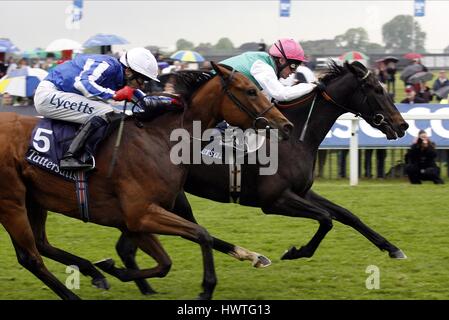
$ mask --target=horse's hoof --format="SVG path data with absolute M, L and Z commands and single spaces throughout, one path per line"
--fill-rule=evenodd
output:
M 264 256 L 259 254 L 257 257 L 258 258 L 254 261 L 253 262 L 253 267 L 258 268 L 264 268 L 270 266 L 272 262 L 271 261 L 270 259 Z
M 151 289 L 146 291 L 141 291 L 142 295 L 147 295 L 147 296 L 155 294 L 159 293 L 158 292 L 154 290 Z
M 389 256 L 394 259 L 407 259 L 407 257 L 403 251 L 399 249 L 397 250 L 389 253 Z
M 92 279 L 92 283 L 96 288 L 104 290 L 109 290 L 110 288 L 110 286 L 106 278 L 98 278 L 96 279 Z
M 96 262 L 93 264 L 102 270 L 108 272 L 106 271 L 113 269 L 115 265 L 115 261 L 114 260 L 110 258 L 107 258 Z
M 197 298 L 197 300 L 210 300 L 212 299 L 212 295 L 208 293 L 204 293 L 204 292 L 200 294 Z

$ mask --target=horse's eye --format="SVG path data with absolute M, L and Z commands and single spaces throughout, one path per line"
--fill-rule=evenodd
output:
M 257 96 L 257 91 L 254 89 L 249 89 L 248 91 L 247 89 L 247 94 L 250 96 Z

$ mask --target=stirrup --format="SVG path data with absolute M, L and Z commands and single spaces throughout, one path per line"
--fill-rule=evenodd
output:
M 93 167 L 91 164 L 85 163 L 73 157 L 69 157 L 61 159 L 60 164 L 60 169 L 63 170 L 83 170 L 83 171 L 92 169 Z

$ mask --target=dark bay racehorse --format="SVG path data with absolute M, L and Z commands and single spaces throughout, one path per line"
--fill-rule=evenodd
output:
M 406 258 L 402 251 L 366 225 L 358 218 L 346 209 L 331 202 L 312 191 L 314 161 L 320 144 L 338 117 L 348 111 L 362 116 L 369 124 L 385 133 L 388 139 L 392 139 L 403 136 L 408 126 L 376 78 L 362 64 L 355 63 L 342 66 L 332 65 L 329 72 L 321 80 L 326 87 L 324 92 L 315 92 L 304 98 L 279 107 L 281 111 L 295 126 L 290 139 L 279 144 L 279 171 L 273 176 L 260 176 L 257 165 L 242 165 L 242 191 L 240 195 L 240 204 L 262 208 L 265 213 L 309 218 L 319 221 L 319 229 L 309 242 L 299 249 L 292 247 L 283 255 L 282 259 L 295 259 L 303 257 L 311 257 L 326 234 L 330 231 L 335 220 L 350 226 L 362 234 L 381 250 L 386 250 L 391 258 Z M 198 196 L 221 202 L 229 202 L 229 165 L 191 165 L 184 187 L 186 191 Z M 257 266 L 264 266 L 270 264 L 264 257 L 214 237 L 213 248 L 241 260 L 250 260 Z M 138 269 L 135 260 L 136 246 L 129 234 L 123 233 L 116 247 L 119 255 L 128 269 Z M 191 221 L 195 221 L 189 204 L 184 193 L 180 193 L 172 211 Z M 129 280 L 127 270 L 114 267 L 113 262 L 109 260 L 97 264 L 100 268 L 122 280 Z M 304 141 L 300 142 L 299 137 L 315 97 L 315 104 L 309 122 Z M 153 292 L 145 281 L 139 280 L 138 285 L 143 294 Z
M 187 171 L 185 166 L 172 164 L 170 157 L 170 150 L 174 142 L 170 141 L 170 133 L 181 126 L 191 132 L 193 120 L 201 121 L 202 131 L 223 119 L 247 129 L 261 121 L 280 131 L 286 139 L 293 126 L 263 95 L 248 78 L 214 64 L 215 76 L 201 72 L 186 73 L 192 94 L 188 97 L 188 106 L 183 113 L 167 113 L 140 128 L 131 120 L 126 121 L 122 141 L 123 150 L 119 154 L 112 177 L 108 178 L 107 173 L 115 141 L 115 134 L 105 140 L 98 151 L 96 171 L 90 178 L 90 218 L 93 223 L 117 228 L 131 237 L 140 248 L 157 260 L 158 267 L 133 272 L 131 278 L 161 277 L 166 275 L 170 267 L 170 259 L 157 239 L 153 234 L 177 235 L 200 244 L 202 252 L 204 273 L 200 298 L 211 299 L 216 283 L 216 278 L 212 252 L 212 238 L 203 227 L 184 219 L 170 211 L 184 183 Z M 42 241 L 45 237 L 45 229 L 39 227 L 45 223 L 45 213 L 48 209 L 80 220 L 74 184 L 28 164 L 25 157 L 31 133 L 38 119 L 10 113 L 1 113 L 0 121 L 0 221 L 12 239 L 19 263 L 31 272 L 63 299 L 79 299 L 46 268 L 38 249 L 45 255 L 62 254 L 58 249 L 46 246 Z M 95 276 L 102 276 L 98 272 L 90 271 Z
M 361 64 L 356 62 L 342 66 L 331 64 L 330 70 L 321 80 L 325 87 L 325 91 L 321 93 L 312 93 L 307 97 L 278 106 L 283 114 L 295 125 L 290 140 L 279 143 L 279 168 L 277 174 L 270 176 L 258 175 L 258 165 L 242 165 L 242 174 L 240 204 L 261 208 L 264 213 L 314 219 L 320 223 L 316 233 L 308 243 L 300 248 L 292 247 L 283 254 L 282 259 L 295 259 L 312 256 L 325 236 L 331 229 L 335 220 L 354 228 L 381 250 L 386 250 L 391 258 L 402 259 L 407 258 L 402 251 L 366 225 L 356 216 L 348 210 L 328 200 L 312 191 L 314 165 L 317 152 L 319 146 L 339 116 L 348 111 L 359 115 L 373 127 L 382 131 L 389 140 L 404 136 L 408 126 L 396 108 L 391 98 L 382 87 L 376 77 Z M 229 165 L 205 165 L 190 165 L 187 180 L 184 186 L 185 191 L 197 196 L 220 202 L 229 202 Z M 213 248 L 241 260 L 249 260 L 260 267 L 270 263 L 265 258 L 233 244 L 214 238 Z M 127 267 L 136 268 L 135 259 L 136 245 L 123 233 L 116 246 L 119 255 Z M 184 194 L 179 194 L 173 211 L 191 221 L 195 221 L 191 208 Z M 310 118 L 304 141 L 300 141 L 301 132 L 315 97 L 316 101 Z M 117 276 L 117 268 L 110 262 L 98 264 L 104 271 Z M 153 292 L 145 281 L 138 281 L 138 286 L 143 293 Z

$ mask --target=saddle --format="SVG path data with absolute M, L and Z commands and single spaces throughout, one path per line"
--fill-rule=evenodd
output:
M 32 133 L 28 150 L 25 156 L 27 162 L 44 170 L 69 181 L 75 182 L 78 204 L 83 222 L 89 222 L 88 201 L 88 176 L 93 170 L 88 172 L 80 171 L 74 171 L 60 170 L 59 165 L 60 161 L 70 145 L 77 132 L 80 125 L 63 121 L 43 118 L 36 125 Z M 80 159 L 86 162 L 90 161 L 95 169 L 95 157 L 96 151 L 99 145 L 118 125 L 118 119 L 103 127 L 101 127 L 89 137 L 85 144 L 84 151 L 80 157 Z

